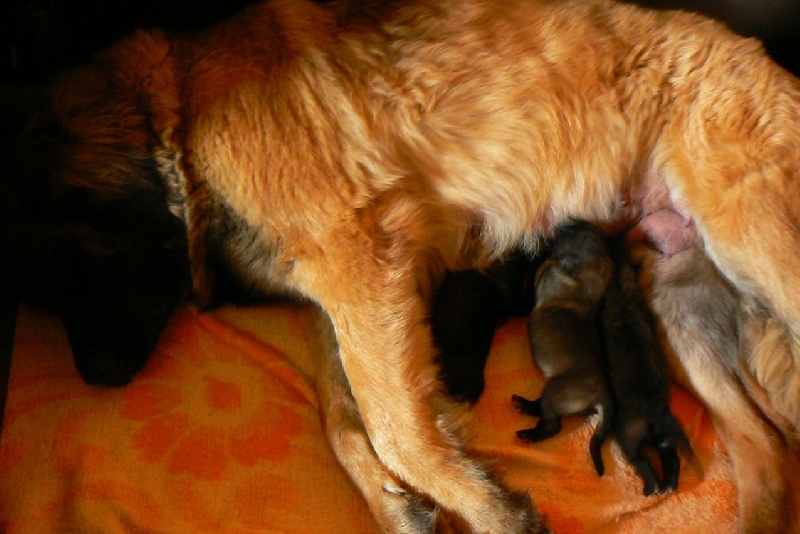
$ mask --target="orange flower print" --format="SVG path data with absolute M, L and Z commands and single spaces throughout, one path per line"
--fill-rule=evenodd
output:
M 279 462 L 292 452 L 292 440 L 304 431 L 303 419 L 289 400 L 308 401 L 296 392 L 302 388 L 286 380 L 288 375 L 300 382 L 299 374 L 290 374 L 268 345 L 251 343 L 246 348 L 212 330 L 221 328 L 213 318 L 195 315 L 192 319 L 200 323 L 200 328 L 177 328 L 166 332 L 152 363 L 123 393 L 122 416 L 129 420 L 142 422 L 132 436 L 132 446 L 146 462 L 163 465 L 172 474 L 185 474 L 204 481 L 220 480 L 232 462 L 244 466 L 251 466 L 261 461 Z M 172 352 L 172 346 L 181 348 Z

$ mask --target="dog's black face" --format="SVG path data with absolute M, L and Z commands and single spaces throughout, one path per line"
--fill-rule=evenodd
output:
M 86 383 L 113 386 L 125 385 L 144 366 L 175 305 L 183 297 L 190 282 L 185 225 L 167 209 L 166 191 L 152 159 L 145 150 L 120 140 L 111 140 L 108 146 L 95 146 L 101 164 L 74 152 L 80 140 L 53 115 L 43 119 L 39 119 L 11 149 L 4 166 L 2 180 L 4 213 L 8 215 L 3 228 L 2 247 L 6 256 L 5 279 L 24 299 L 52 310 L 65 324 L 77 368 Z M 103 178 L 102 173 L 115 173 L 113 181 Z

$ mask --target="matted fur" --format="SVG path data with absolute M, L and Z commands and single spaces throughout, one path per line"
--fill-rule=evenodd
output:
M 296 293 L 317 303 L 330 321 L 337 359 L 328 366 L 332 377 L 321 379 L 328 433 L 336 453 L 387 530 L 402 532 L 428 531 L 435 522 L 474 532 L 539 532 L 544 527 L 527 499 L 510 496 L 480 463 L 466 456 L 452 430 L 436 376 L 428 315 L 430 293 L 444 267 L 479 266 L 521 244 L 529 250 L 567 216 L 608 223 L 622 215 L 628 190 L 640 183 L 659 183 L 693 220 L 708 256 L 741 297 L 763 309 L 789 349 L 778 355 L 757 349 L 748 359 L 754 382 L 763 381 L 764 402 L 797 428 L 798 400 L 791 384 L 774 386 L 774 368 L 798 377 L 795 349 L 800 332 L 800 202 L 800 88 L 798 81 L 771 61 L 756 41 L 739 38 L 715 22 L 681 12 L 658 13 L 608 1 L 442 0 L 317 5 L 301 0 L 273 0 L 193 38 L 140 32 L 106 52 L 96 63 L 63 79 L 53 93 L 53 116 L 68 140 L 60 159 L 76 172 L 55 174 L 56 189 L 85 189 L 91 201 L 101 204 L 143 178 L 131 160 L 144 155 L 159 168 L 170 210 L 186 223 L 194 292 L 200 303 L 214 303 L 225 279 L 235 279 L 248 293 Z M 780 509 L 795 490 L 786 478 L 766 492 L 755 488 L 783 465 L 780 429 L 763 437 L 761 472 L 740 475 L 742 530 L 788 532 L 797 518 L 763 512 Z M 711 375 L 718 365 L 700 365 L 689 352 L 681 359 L 693 380 L 710 384 L 703 397 L 730 439 L 735 439 L 767 421 L 762 409 L 751 408 L 744 423 L 717 397 L 733 386 Z M 747 453 L 728 441 L 733 455 Z

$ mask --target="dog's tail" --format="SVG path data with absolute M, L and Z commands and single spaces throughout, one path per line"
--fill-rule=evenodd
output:
M 603 444 L 610 433 L 613 426 L 613 410 L 610 402 L 598 406 L 597 409 L 599 416 L 599 421 L 590 441 L 589 449 L 591 458 L 598 476 L 603 476 L 604 472 L 604 465 L 602 459 L 601 449 Z

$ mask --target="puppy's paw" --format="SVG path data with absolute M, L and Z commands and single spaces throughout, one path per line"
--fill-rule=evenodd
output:
M 644 479 L 643 495 L 647 497 L 654 495 L 660 495 L 661 493 L 660 485 L 656 481 L 649 479 Z
M 674 491 L 678 488 L 669 483 L 663 483 L 659 484 L 655 490 L 654 494 L 659 496 L 666 495 Z
M 527 415 L 531 415 L 539 417 L 541 416 L 541 412 L 540 399 L 530 400 L 515 394 L 512 397 L 512 401 L 519 412 Z

